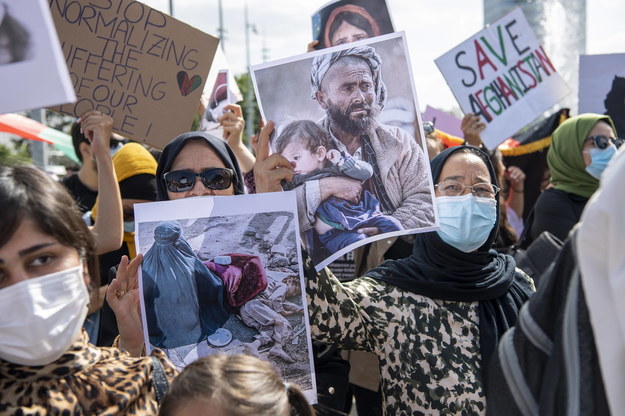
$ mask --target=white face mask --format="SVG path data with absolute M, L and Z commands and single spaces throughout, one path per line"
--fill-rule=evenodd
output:
M 0 290 L 0 358 L 12 363 L 30 366 L 46 365 L 60 358 L 68 349 L 74 341 L 82 326 L 88 310 L 89 296 L 83 277 L 83 265 L 39 277 L 28 279 Z

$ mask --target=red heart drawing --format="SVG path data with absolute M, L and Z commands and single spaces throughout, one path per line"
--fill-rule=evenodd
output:
M 179 87 L 182 96 L 186 96 L 194 90 L 199 87 L 202 81 L 201 77 L 199 75 L 195 75 L 190 79 L 186 71 L 181 71 L 177 73 L 177 80 Z

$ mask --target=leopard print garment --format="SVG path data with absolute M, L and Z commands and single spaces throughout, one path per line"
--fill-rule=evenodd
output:
M 44 366 L 32 367 L 21 366 L 0 360 L 0 415 L 60 415 L 67 416 L 90 415 L 157 415 L 158 407 L 151 378 L 152 372 L 152 361 L 150 357 L 130 357 L 127 353 L 115 348 L 99 348 L 87 343 L 87 333 L 83 332 L 65 355 L 53 363 Z M 176 370 L 163 353 L 157 350 L 154 353 L 162 363 L 169 381 L 175 376 Z
M 311 329 L 313 338 L 340 348 L 350 350 L 363 350 L 375 353 L 380 359 L 382 392 L 386 415 L 484 415 L 486 402 L 481 380 L 478 316 L 478 302 L 460 302 L 437 300 L 409 292 L 383 282 L 364 276 L 347 283 L 339 282 L 327 268 L 317 273 L 307 261 L 306 267 L 308 300 L 310 305 Z M 517 268 L 517 278 L 531 286 L 531 279 Z

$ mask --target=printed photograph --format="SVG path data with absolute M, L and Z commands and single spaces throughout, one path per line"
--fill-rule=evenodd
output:
M 0 113 L 22 111 L 75 101 L 76 97 L 52 18 L 48 2 L 44 0 L 0 0 L 0 77 L 3 81 L 0 99 Z
M 174 211 L 167 208 L 175 202 L 180 205 L 180 201 L 170 201 L 163 203 L 143 204 L 142 211 L 154 210 L 146 215 L 153 218 L 160 210 L 163 221 L 143 221 L 141 211 L 136 212 L 139 251 L 145 255 L 141 267 L 140 285 L 146 345 L 163 350 L 177 367 L 182 368 L 200 357 L 214 353 L 242 353 L 256 356 L 272 363 L 286 381 L 295 383 L 305 391 L 311 391 L 314 385 L 310 337 L 299 253 L 295 214 L 288 211 L 251 212 L 233 215 L 214 215 L 175 219 Z M 249 195 L 215 198 L 217 207 L 212 213 L 226 211 L 229 204 L 263 207 L 263 203 L 244 201 Z M 191 198 L 181 202 L 196 211 L 207 198 Z M 207 211 L 205 204 L 200 211 Z
M 434 207 L 433 186 L 417 102 L 403 32 L 326 49 L 275 62 L 252 67 L 252 74 L 261 112 L 265 120 L 274 120 L 276 128 L 270 141 L 272 151 L 285 157 L 294 168 L 295 175 L 292 181 L 283 183 L 283 189 L 296 191 L 300 231 L 305 245 L 318 269 L 359 246 L 378 239 L 433 230 L 437 223 Z
M 329 2 L 312 15 L 313 39 L 319 41 L 317 49 L 327 48 L 394 32 L 393 26 L 388 8 L 384 0 L 340 0 Z
M 223 131 L 215 132 L 220 129 L 220 117 L 223 115 L 224 107 L 229 104 L 234 102 L 229 95 L 228 74 L 228 70 L 219 70 L 213 87 L 206 98 L 204 93 L 202 96 L 202 102 L 206 101 L 206 106 L 198 131 L 207 131 L 220 137 L 222 136 Z
M 579 113 L 592 113 L 605 114 L 611 117 L 615 125 L 617 134 L 622 138 L 625 134 L 625 53 L 613 54 L 581 55 L 579 59 Z

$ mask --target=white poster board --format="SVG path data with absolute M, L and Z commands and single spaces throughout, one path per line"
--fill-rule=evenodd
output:
M 533 32 L 520 8 L 515 9 L 440 57 L 435 61 L 464 113 L 477 113 L 487 125 L 481 136 L 487 147 L 493 148 L 546 111 L 570 93 L 570 89 L 559 74 Z
M 355 248 L 379 239 L 434 230 L 438 226 L 431 174 L 410 63 L 404 33 L 400 32 L 329 48 L 252 67 L 252 75 L 261 113 L 265 120 L 274 120 L 277 129 L 270 141 L 272 151 L 282 154 L 294 167 L 295 176 L 292 182 L 283 184 L 283 189 L 296 189 L 302 240 L 318 270 Z M 314 165 L 303 162 L 311 158 L 294 153 L 304 137 L 310 142 L 304 146 L 309 156 L 311 146 L 318 151 Z M 387 111 L 404 113 L 411 116 L 412 121 L 398 120 L 393 124 L 384 116 Z M 298 123 L 307 133 L 290 133 Z M 326 89 L 322 86 L 331 77 L 336 80 Z M 349 137 L 358 138 L 357 142 L 348 143 Z M 354 74 L 362 74 L 357 80 L 350 79 Z M 311 143 L 325 140 L 323 146 Z M 319 96 L 320 88 L 326 91 Z
M 252 353 L 272 363 L 286 382 L 298 384 L 312 404 L 316 402 L 316 390 L 312 348 L 297 220 L 296 204 L 293 192 L 211 197 L 200 197 L 134 205 L 137 252 L 144 255 L 139 277 L 139 283 L 145 344 L 148 353 L 155 347 L 162 349 L 177 367 L 182 368 L 199 357 L 214 353 Z
M 616 125 L 618 137 L 624 137 L 625 133 L 625 53 L 619 54 L 581 55 L 579 63 L 579 113 L 591 113 L 608 114 Z
M 46 0 L 0 0 L 0 34 L 7 42 L 3 41 L 0 47 L 0 79 L 2 79 L 2 93 L 0 97 L 0 113 L 13 112 L 73 102 L 76 98 L 54 24 Z

